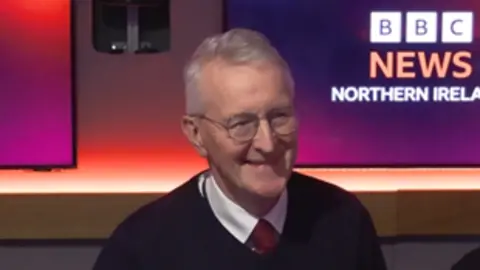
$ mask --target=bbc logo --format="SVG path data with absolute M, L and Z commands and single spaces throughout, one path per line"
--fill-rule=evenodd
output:
M 440 29 L 441 43 L 473 43 L 473 12 L 445 12 L 441 13 L 441 23 L 437 24 L 439 16 L 437 12 L 416 12 L 406 12 L 405 29 L 403 29 L 402 12 L 371 12 L 370 17 L 370 43 L 401 43 L 404 34 L 406 43 L 437 43 L 438 32 Z

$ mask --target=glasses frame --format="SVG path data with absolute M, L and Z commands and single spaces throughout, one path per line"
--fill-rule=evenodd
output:
M 199 114 L 195 115 L 190 115 L 193 117 L 205 120 L 220 127 L 225 130 L 229 138 L 235 141 L 243 143 L 246 142 L 252 141 L 255 137 L 257 135 L 260 124 L 261 119 L 266 119 L 267 121 L 272 134 L 279 136 L 288 136 L 296 132 L 298 128 L 298 123 L 297 116 L 293 113 L 292 117 L 295 123 L 294 124 L 294 128 L 289 132 L 284 134 L 282 133 L 278 133 L 276 129 L 272 127 L 271 119 L 267 118 L 263 118 L 257 117 L 255 122 L 255 128 L 256 132 L 248 139 L 240 139 L 233 136 L 231 134 L 232 127 L 228 126 L 228 124 L 226 124 L 220 121 L 213 119 L 202 114 Z

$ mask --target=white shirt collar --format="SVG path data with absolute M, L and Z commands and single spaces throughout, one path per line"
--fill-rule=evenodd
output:
M 236 238 L 242 243 L 246 243 L 258 221 L 258 218 L 252 215 L 227 197 L 219 187 L 213 177 L 206 174 L 207 175 L 200 177 L 199 186 L 202 193 L 203 191 L 202 185 L 205 184 L 205 188 L 206 196 L 213 211 L 216 217 L 223 226 Z M 286 217 L 288 196 L 286 190 L 282 194 L 277 203 L 263 218 L 271 223 L 278 233 L 282 233 Z

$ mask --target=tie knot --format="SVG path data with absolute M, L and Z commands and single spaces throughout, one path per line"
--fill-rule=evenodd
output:
M 251 239 L 254 246 L 255 251 L 259 253 L 265 253 L 271 251 L 276 245 L 278 240 L 277 237 L 277 233 L 274 227 L 267 221 L 263 219 L 260 219 L 252 232 Z

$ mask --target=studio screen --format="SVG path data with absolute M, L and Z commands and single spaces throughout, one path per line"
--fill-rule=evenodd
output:
M 480 88 L 478 84 L 480 21 L 478 15 L 480 5 L 479 1 L 385 0 L 356 1 L 352 0 L 322 1 L 292 0 L 277 1 L 226 0 L 227 28 L 243 27 L 255 29 L 265 34 L 278 49 L 290 65 L 296 84 L 297 107 L 300 121 L 298 166 L 323 167 L 398 167 L 412 166 L 425 167 L 474 166 L 480 164 L 480 120 Z
M 34 0 L 2 0 L 0 8 L 0 167 L 66 167 L 74 165 L 74 146 L 73 90 L 71 0 L 40 1 Z

